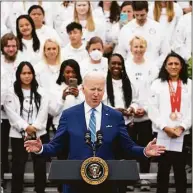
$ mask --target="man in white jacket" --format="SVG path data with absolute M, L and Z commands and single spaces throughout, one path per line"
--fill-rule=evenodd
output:
M 8 172 L 8 154 L 9 136 L 10 126 L 9 121 L 3 107 L 4 103 L 5 94 L 6 94 L 8 89 L 13 86 L 13 83 L 15 79 L 15 71 L 19 61 L 18 60 L 18 50 L 19 44 L 17 38 L 11 33 L 6 33 L 1 39 L 1 158 L 2 162 L 1 167 L 1 172 L 2 186 L 6 185 L 4 183 L 3 176 L 5 172 Z
M 82 38 L 82 28 L 81 24 L 75 22 L 71 22 L 73 23 L 68 24 L 66 28 L 66 30 L 68 34 L 70 42 L 62 50 L 62 55 L 64 60 L 70 59 L 74 59 L 75 60 L 80 64 L 81 61 L 89 57 L 87 52 L 85 43 L 83 43 Z
M 147 42 L 147 47 L 146 56 L 152 59 L 159 68 L 160 68 L 165 58 L 170 51 L 170 47 L 167 38 L 162 35 L 161 25 L 157 22 L 151 19 L 147 18 L 148 10 L 148 2 L 146 1 L 134 1 L 133 3 L 133 7 L 135 19 L 134 19 L 127 24 L 121 29 L 119 37 L 118 44 L 117 52 L 120 53 L 126 60 L 131 53 L 129 46 L 130 40 L 135 36 L 142 36 Z

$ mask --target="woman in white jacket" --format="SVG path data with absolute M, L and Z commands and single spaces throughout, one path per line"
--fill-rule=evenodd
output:
M 181 56 L 173 52 L 171 52 L 166 58 L 159 73 L 158 79 L 153 82 L 151 87 L 151 91 L 149 97 L 149 106 L 148 110 L 149 116 L 152 121 L 153 125 L 153 129 L 157 134 L 157 144 L 166 146 L 166 150 L 164 154 L 160 156 L 158 164 L 157 187 L 157 193 L 168 193 L 169 181 L 169 175 L 172 166 L 174 173 L 175 181 L 176 193 L 186 193 L 187 184 L 186 170 L 185 170 L 187 155 L 185 149 L 183 148 L 185 136 L 190 133 L 191 122 L 192 116 L 191 112 L 192 96 L 192 81 L 188 78 L 187 69 L 187 65 L 184 60 Z
M 63 41 L 63 44 L 61 45 L 65 46 L 68 42 L 69 44 L 69 39 L 68 35 L 66 31 L 66 26 L 70 23 L 74 21 L 74 22 L 79 23 L 82 25 L 83 33 L 82 39 L 83 43 L 87 43 L 91 38 L 95 36 L 99 36 L 104 42 L 105 38 L 105 27 L 104 22 L 101 22 L 101 20 L 94 16 L 92 12 L 90 1 L 75 1 L 74 4 L 74 11 L 73 18 L 69 19 L 69 20 L 64 22 L 61 27 L 59 33 L 60 36 Z
M 80 73 L 80 69 L 79 65 L 76 61 L 72 59 L 68 59 L 68 60 L 63 61 L 61 65 L 59 75 L 56 81 L 56 84 L 51 87 L 49 95 L 50 96 L 49 111 L 53 116 L 55 116 L 53 120 L 54 127 L 57 129 L 59 123 L 59 119 L 61 115 L 63 110 L 64 110 L 80 103 L 84 100 L 84 96 L 81 90 L 82 77 L 81 77 Z
M 19 43 L 19 49 L 21 54 L 20 54 L 22 58 L 26 58 L 25 60 L 29 62 L 33 65 L 35 65 L 41 58 L 42 46 L 41 48 L 42 42 L 38 37 L 35 30 L 35 26 L 33 21 L 31 17 L 27 15 L 21 15 L 17 18 L 16 23 L 16 28 L 17 36 Z
M 5 102 L 5 110 L 8 116 L 10 122 L 11 128 L 10 132 L 12 151 L 12 178 L 11 193 L 22 193 L 23 188 L 25 165 L 28 155 L 24 147 L 24 140 L 36 137 L 41 138 L 45 142 L 44 138 L 46 133 L 46 124 L 48 113 L 48 101 L 42 90 L 38 86 L 38 84 L 35 78 L 35 73 L 32 65 L 29 62 L 25 61 L 20 63 L 17 69 L 16 74 L 16 80 L 14 83 L 14 87 L 10 89 L 6 97 Z M 34 163 L 35 186 L 35 190 L 37 193 L 41 193 L 45 192 L 46 180 L 46 160 L 45 158 L 35 154 L 32 154 L 33 163 Z
M 78 64 L 75 60 L 71 59 L 69 59 L 62 62 L 59 75 L 55 85 L 50 90 L 50 95 L 49 93 L 50 98 L 49 109 L 51 115 L 55 116 L 53 119 L 53 124 L 56 130 L 58 126 L 60 117 L 61 117 L 62 113 L 62 111 L 73 106 L 78 104 L 84 101 L 84 96 L 81 90 L 82 86 L 81 87 L 82 79 L 80 73 L 80 68 Z M 68 155 L 67 154 L 68 144 L 68 140 L 67 137 L 64 141 L 65 145 L 64 144 L 65 149 L 61 152 L 58 153 L 58 159 L 66 159 Z M 62 193 L 62 185 L 58 185 L 58 191 Z

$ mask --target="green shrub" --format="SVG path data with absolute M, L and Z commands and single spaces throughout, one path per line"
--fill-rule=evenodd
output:
M 189 78 L 193 79 L 192 78 L 192 56 L 188 61 L 188 74 Z

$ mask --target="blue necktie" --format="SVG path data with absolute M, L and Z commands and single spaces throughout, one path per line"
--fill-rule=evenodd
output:
M 96 120 L 95 113 L 96 109 L 92 109 L 91 116 L 90 114 L 89 128 L 91 132 L 91 140 L 94 144 L 95 141 L 96 135 Z

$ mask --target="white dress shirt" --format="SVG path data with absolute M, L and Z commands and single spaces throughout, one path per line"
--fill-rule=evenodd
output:
M 102 110 L 102 103 L 101 103 L 95 108 L 96 112 L 95 110 L 96 124 L 96 132 L 100 130 L 101 126 Z M 93 108 L 89 106 L 85 101 L 84 104 L 84 109 L 85 111 L 86 125 L 89 130 L 89 125 L 91 113 Z

